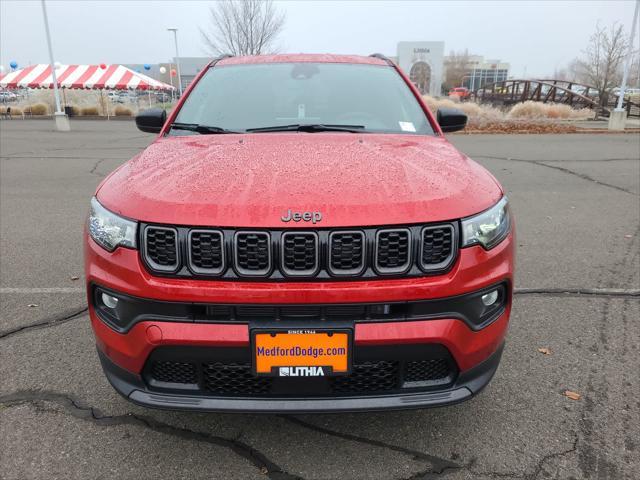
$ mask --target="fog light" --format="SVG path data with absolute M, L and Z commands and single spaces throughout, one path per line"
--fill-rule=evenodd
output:
M 115 309 L 118 303 L 118 298 L 115 297 L 107 294 L 106 293 L 102 293 L 102 301 L 105 306 L 111 309 Z
M 494 290 L 489 293 L 482 295 L 481 299 L 484 305 L 488 307 L 492 305 L 497 301 L 498 297 L 498 290 Z

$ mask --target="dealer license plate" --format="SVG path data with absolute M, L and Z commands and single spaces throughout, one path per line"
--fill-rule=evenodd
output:
M 286 377 L 314 377 L 344 375 L 350 373 L 351 355 L 351 330 L 292 329 L 288 330 L 252 330 L 253 368 L 254 374 L 259 375 Z

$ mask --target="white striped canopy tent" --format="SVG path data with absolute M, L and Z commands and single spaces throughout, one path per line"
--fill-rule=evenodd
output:
M 99 65 L 61 65 L 55 69 L 59 88 L 67 89 L 118 90 L 174 90 L 174 87 L 120 65 L 104 65 L 105 69 Z M 51 68 L 50 64 L 36 64 L 6 74 L 0 78 L 0 87 L 12 89 L 21 88 L 53 88 L 53 81 Z

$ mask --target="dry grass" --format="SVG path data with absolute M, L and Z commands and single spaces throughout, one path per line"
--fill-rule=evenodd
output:
M 482 124 L 472 124 L 459 133 L 464 134 L 472 134 L 476 133 L 489 134 L 554 134 L 575 133 L 579 131 L 575 125 L 551 121 L 509 120 L 511 121 L 489 122 Z
M 497 108 L 486 105 L 481 105 L 471 102 L 460 102 L 457 96 L 455 101 L 451 97 L 438 99 L 428 96 L 423 96 L 424 99 L 431 111 L 435 113 L 440 108 L 456 108 L 462 110 L 469 118 L 469 124 L 481 124 L 491 122 L 495 122 L 504 120 L 504 112 Z
M 118 105 L 115 109 L 115 116 L 131 116 L 133 115 L 133 111 L 129 108 Z
M 99 115 L 99 111 L 98 107 L 94 106 L 90 107 L 82 107 L 80 110 L 81 115 L 84 116 L 95 116 Z
M 134 101 L 123 105 L 112 101 L 108 98 L 106 92 L 101 95 L 101 91 L 91 90 L 74 90 L 64 89 L 60 94 L 63 105 L 72 105 L 78 108 L 80 113 L 83 108 L 89 108 L 98 107 L 98 111 L 97 115 L 104 115 L 107 113 L 103 110 L 102 103 L 113 114 L 118 106 L 128 108 L 134 116 L 141 110 L 148 108 L 148 99 L 144 96 L 140 97 L 138 101 Z M 15 105 L 22 109 L 30 105 L 41 103 L 47 105 L 49 112 L 55 112 L 55 102 L 53 91 L 48 89 L 31 90 L 26 98 L 22 99 Z M 166 106 L 171 109 L 171 103 L 167 102 Z
M 577 110 L 572 108 L 568 105 L 549 103 L 545 103 L 530 101 L 517 104 L 512 107 L 508 113 L 507 118 L 528 119 L 569 119 L 582 120 L 594 118 L 595 113 L 591 109 L 585 108 Z
M 74 105 L 70 105 L 67 107 L 71 109 L 71 115 L 75 116 L 79 116 L 81 113 L 81 112 L 80 108 Z
M 47 105 L 43 103 L 38 103 L 32 105 L 28 107 L 32 115 L 39 116 L 46 115 L 49 113 L 49 109 Z
M 435 98 L 428 96 L 423 96 L 425 101 L 434 114 L 438 108 L 457 108 L 465 112 L 469 118 L 469 127 L 478 127 L 488 124 L 493 124 L 515 120 L 528 120 L 532 121 L 565 119 L 578 120 L 592 119 L 594 115 L 593 111 L 589 109 L 576 110 L 567 105 L 555 104 L 548 104 L 530 101 L 515 105 L 509 109 L 500 109 L 487 105 L 483 105 L 472 102 L 461 102 L 447 98 Z

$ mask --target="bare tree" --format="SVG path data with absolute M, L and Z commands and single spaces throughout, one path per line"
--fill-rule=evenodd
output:
M 596 30 L 591 37 L 582 57 L 576 60 L 576 71 L 579 80 L 594 86 L 599 91 L 600 105 L 603 106 L 607 104 L 609 91 L 620 81 L 622 66 L 628 43 L 623 26 L 617 22 L 606 28 L 597 25 Z
M 469 72 L 471 68 L 471 60 L 467 49 L 457 52 L 451 51 L 449 56 L 445 60 L 444 64 L 445 74 L 445 81 L 442 87 L 447 91 L 455 87 L 461 86 L 464 78 Z
M 579 74 L 578 60 L 574 59 L 565 66 L 560 68 L 556 67 L 553 73 L 549 78 L 552 79 L 561 80 L 569 82 L 579 82 L 582 80 L 577 77 L 581 76 Z
M 572 59 L 567 66 L 568 75 L 569 77 L 568 79 L 573 82 L 579 82 L 583 80 L 580 73 L 582 69 L 580 63 L 579 59 Z
M 212 54 L 257 55 L 273 52 L 276 39 L 283 29 L 286 17 L 274 7 L 272 0 L 221 0 L 213 5 L 210 9 L 210 20 L 211 24 L 208 32 L 201 29 L 203 40 Z

